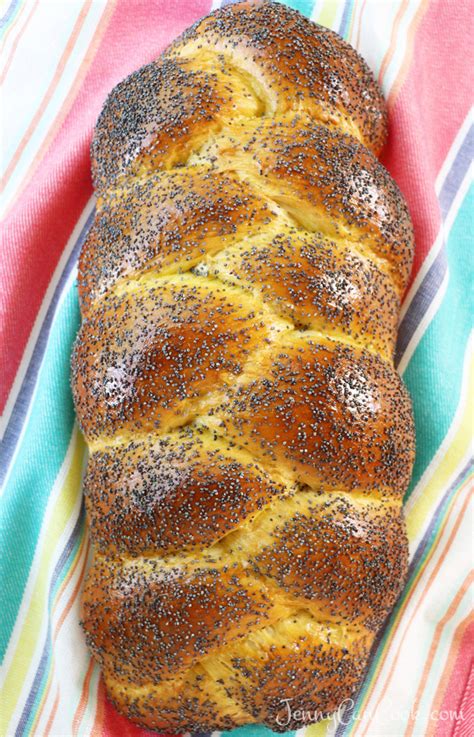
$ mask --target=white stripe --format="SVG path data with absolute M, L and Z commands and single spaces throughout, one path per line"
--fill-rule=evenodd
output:
M 0 439 L 2 438 L 10 418 L 25 376 L 48 310 L 58 283 L 62 275 L 69 257 L 75 246 L 82 230 L 95 205 L 95 198 L 91 197 L 79 218 L 62 253 L 49 284 L 38 312 L 13 383 L 2 417 L 2 428 L 0 432 Z M 57 313 L 61 297 L 55 311 Z
M 337 9 L 336 13 L 332 22 L 332 30 L 338 31 L 342 20 L 345 3 L 345 0 L 340 0 L 337 4 Z
M 19 645 L 26 617 L 33 603 L 33 596 L 40 573 L 44 573 L 41 567 L 45 550 L 49 543 L 49 536 L 51 532 L 49 525 L 56 508 L 66 478 L 72 464 L 76 444 L 78 440 L 78 428 L 74 426 L 67 452 L 60 470 L 50 493 L 32 563 L 13 631 L 6 652 L 3 665 L 3 683 L 9 671 Z M 75 526 L 80 510 L 82 499 L 78 492 L 72 512 L 62 533 L 58 538 L 54 546 L 45 578 L 45 584 L 40 591 L 42 599 L 34 602 L 35 609 L 42 618 L 33 653 L 29 654 L 31 659 L 27 674 L 22 684 L 21 690 L 17 695 L 17 704 L 12 716 L 10 731 L 14 732 L 22 713 L 26 698 L 31 688 L 41 656 L 44 645 L 48 622 L 47 600 L 52 573 Z
M 13 171 L 3 193 L 4 209 L 10 205 L 41 147 L 48 135 L 58 115 L 62 113 L 68 96 L 87 53 L 101 18 L 107 7 L 106 3 L 94 0 L 89 10 L 52 95 Z M 14 93 L 19 86 L 18 75 L 8 74 L 4 95 L 7 106 L 5 119 L 15 118 L 18 106 L 22 101 L 22 96 Z M 19 132 L 6 131 L 6 135 L 8 156 L 4 158 L 10 160 L 21 139 Z M 28 103 L 28 112 L 24 114 L 25 122 L 20 127 L 23 136 L 39 107 L 42 98 L 33 106 Z M 45 47 L 44 40 L 45 29 L 43 29 L 43 38 L 41 38 L 41 48 Z M 78 141 L 71 139 L 71 148 L 77 146 Z M 27 63 L 24 56 L 21 62 L 24 67 Z M 83 132 L 78 131 L 76 137 L 82 137 Z M 28 65 L 28 74 L 31 74 L 30 70 L 31 60 Z M 30 28 L 24 36 L 29 36 Z M 49 44 L 55 48 L 57 44 Z M 26 89 L 32 88 L 30 83 Z
M 428 271 L 441 247 L 447 244 L 452 227 L 467 194 L 472 180 L 472 166 L 470 166 L 452 202 L 435 243 L 421 269 L 416 282 L 418 289 L 424 276 Z M 449 263 L 446 274 L 437 293 L 410 340 L 399 363 L 398 370 L 402 376 L 406 369 L 420 341 L 439 308 L 447 286 L 449 275 Z M 410 302 L 414 297 L 416 291 L 410 290 Z M 407 308 L 405 306 L 404 314 Z
M 425 677 L 425 682 L 417 711 L 419 715 L 414 724 L 414 735 L 422 735 L 427 734 L 428 726 L 435 724 L 442 726 L 443 722 L 446 727 L 453 726 L 453 721 L 439 720 L 439 715 L 429 713 L 437 687 L 450 653 L 450 648 L 456 628 L 472 611 L 472 586 L 466 590 L 455 612 L 445 625 L 441 634 L 429 673 Z M 447 604 L 452 604 L 449 600 Z
M 446 608 L 446 602 L 452 601 L 470 568 L 470 561 L 465 552 L 471 541 L 471 514 L 465 514 L 459 518 L 462 505 L 470 495 L 470 489 L 465 487 L 458 494 L 448 520 L 434 551 L 410 597 L 410 601 L 399 623 L 393 631 L 393 638 L 378 676 L 373 683 L 373 691 L 355 728 L 354 736 L 369 725 L 368 734 L 395 737 L 404 733 L 414 695 L 417 690 L 437 622 L 441 619 Z M 453 529 L 459 521 L 459 527 L 438 573 L 434 574 Z M 379 705 L 374 709 L 385 686 L 391 670 L 390 682 Z M 418 611 L 413 620 L 407 625 L 418 606 Z M 433 575 L 429 591 L 426 586 Z
M 89 690 L 85 710 L 79 725 L 78 733 L 78 737 L 96 737 L 96 733 L 94 727 L 99 701 L 99 688 L 101 680 L 101 671 L 99 665 L 95 662 L 91 677 Z M 63 724 L 67 724 L 67 715 L 62 713 Z M 65 733 L 68 735 L 72 733 L 71 730 Z M 71 721 L 71 727 L 72 725 L 72 718 Z
M 349 23 L 349 34 L 347 39 L 349 43 L 353 46 L 357 48 L 356 45 L 358 30 L 360 25 L 362 8 L 363 8 L 363 0 L 354 0 L 354 5 L 352 11 L 352 15 L 351 19 Z
M 1 46 L 1 51 L 0 72 L 3 71 L 6 62 L 14 45 L 16 40 L 23 29 L 34 4 L 35 0 L 26 0 L 20 17 L 17 16 L 13 22 L 13 26 L 9 25 L 7 29 L 4 30 L 3 35 L 7 35 L 6 39 L 2 38 L 0 46 Z
M 387 96 L 398 79 L 407 55 L 409 51 L 409 34 L 410 28 L 419 9 L 422 4 L 423 0 L 411 0 L 403 12 L 398 27 L 395 39 L 394 48 L 395 49 L 390 62 L 385 71 L 382 87 L 384 92 Z M 386 3 L 376 2 L 383 12 Z M 414 39 L 410 38 L 410 44 L 413 44 Z M 391 23 L 392 28 L 394 23 Z
M 389 51 L 394 21 L 403 0 L 390 0 L 383 2 L 379 0 L 369 0 L 366 4 L 362 18 L 358 49 L 377 77 L 384 59 Z M 390 87 L 385 78 L 384 93 L 388 92 Z
M 437 292 L 425 313 L 424 313 L 405 350 L 398 366 L 398 372 L 403 375 L 420 341 L 433 319 L 441 305 L 445 296 L 449 281 L 449 265 L 441 284 Z
M 468 113 L 457 134 L 441 167 L 435 182 L 435 190 L 438 196 L 451 169 L 452 165 L 458 154 L 461 148 L 473 122 L 472 107 Z
M 4 148 L 2 173 L 8 165 L 37 110 L 52 80 L 85 0 L 57 3 L 53 9 L 49 2 L 39 2 L 31 21 L 20 40 L 3 86 L 4 110 L 5 114 L 4 127 Z M 32 84 L 32 65 L 34 65 L 34 84 Z M 44 43 L 47 36 L 55 42 Z
M 445 243 L 443 230 L 441 227 L 433 244 L 421 266 L 409 290 L 406 295 L 401 307 L 400 314 L 400 322 L 402 321 L 420 287 L 423 280 L 426 274 L 430 269 L 433 263 L 436 259 L 442 247 Z
M 52 649 L 51 680 L 51 686 L 47 697 L 42 708 L 42 714 L 36 726 L 35 734 L 40 735 L 44 734 L 58 691 L 60 696 L 58 709 L 61 713 L 55 717 L 51 734 L 72 734 L 72 721 L 80 700 L 82 687 L 90 660 L 90 654 L 86 646 L 83 631 L 79 624 L 80 618 L 81 597 L 79 593 L 75 598 L 70 610 L 64 620 L 58 633 Z M 77 562 L 75 571 L 56 604 L 51 623 L 51 627 L 53 634 L 58 621 L 62 616 L 75 588 L 81 581 L 80 576 L 87 552 L 87 529 L 83 545 L 83 549 Z
M 310 18 L 310 20 L 315 21 L 313 22 L 318 22 L 318 18 L 321 12 L 324 1 L 325 0 L 314 0 L 312 7 Z

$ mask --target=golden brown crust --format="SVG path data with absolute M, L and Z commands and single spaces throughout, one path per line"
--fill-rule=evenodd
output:
M 281 315 L 288 318 L 301 330 L 314 329 L 333 337 L 344 336 L 376 351 L 390 360 L 392 356 L 398 323 L 399 301 L 390 276 L 378 268 L 367 258 L 359 254 L 347 243 L 338 244 L 318 233 L 305 233 L 290 227 L 280 231 L 272 239 L 268 235 L 251 238 L 208 259 L 209 273 L 231 284 L 236 284 L 258 291 L 264 301 L 269 303 Z
M 167 53 L 174 58 L 186 57 L 207 50 L 217 52 L 244 71 L 252 75 L 254 83 L 264 96 L 269 110 L 278 115 L 290 112 L 306 112 L 313 118 L 348 129 L 376 154 L 380 153 L 386 139 L 387 127 L 385 103 L 381 91 L 364 59 L 336 33 L 315 23 L 311 23 L 298 12 L 282 4 L 263 1 L 232 4 L 211 14 L 187 30 L 171 47 Z
M 84 623 L 89 645 L 108 673 L 120 678 L 125 675 L 137 685 L 161 681 L 193 664 L 196 660 L 212 654 L 251 629 L 264 626 L 288 611 L 257 579 L 246 576 L 244 570 L 236 566 L 228 569 L 204 568 L 190 571 L 186 566 L 171 566 L 164 570 L 160 559 L 144 558 L 124 562 L 97 556 L 88 577 L 83 600 Z
M 383 261 L 400 295 L 404 292 L 411 268 L 413 247 L 413 230 L 407 207 L 395 182 L 373 154 L 352 137 L 294 116 L 292 121 L 267 120 L 237 123 L 225 130 L 200 152 L 198 161 L 212 166 L 219 170 L 237 171 L 242 177 L 258 183 L 259 190 L 283 207 L 303 230 L 324 232 L 328 237 L 351 240 L 356 248 L 364 249 L 374 257 Z
M 191 153 L 207 140 L 212 132 L 217 132 L 225 121 L 235 116 L 253 117 L 259 113 L 260 103 L 251 90 L 223 64 L 218 75 L 214 64 L 199 63 L 196 69 L 185 59 L 174 59 L 163 56 L 155 62 L 140 69 L 115 87 L 108 99 L 98 120 L 92 146 L 92 170 L 95 186 L 99 192 L 129 175 L 159 169 L 167 169 L 184 164 Z
M 312 494 L 299 505 L 297 514 L 278 523 L 274 531 L 274 542 L 263 546 L 251 563 L 262 576 L 274 578 L 283 589 L 304 601 L 317 601 L 324 615 L 349 624 L 360 623 L 375 631 L 382 623 L 387 612 L 394 604 L 405 576 L 408 545 L 401 511 L 386 503 L 363 501 L 357 503 L 348 497 L 336 494 L 320 498 Z
M 244 724 L 263 723 L 278 732 L 302 726 L 298 719 L 288 720 L 287 702 L 314 721 L 337 708 L 359 684 L 374 638 L 396 599 L 406 574 L 408 549 L 401 505 L 415 455 L 411 403 L 392 363 L 400 301 L 407 283 L 413 251 L 413 232 L 407 208 L 395 183 L 375 157 L 386 138 L 386 113 L 381 93 L 361 57 L 333 32 L 315 25 L 281 4 L 243 2 L 221 9 L 193 26 L 157 60 L 124 80 L 109 96 L 97 125 L 92 150 L 94 182 L 99 195 L 96 217 L 81 254 L 78 279 L 83 321 L 72 359 L 72 385 L 77 417 L 91 451 L 85 481 L 86 506 L 95 555 L 83 598 L 83 624 L 91 650 L 102 666 L 107 690 L 119 710 L 144 727 L 175 732 L 225 730 Z
M 235 295 L 229 290 L 187 279 L 183 276 L 151 283 L 146 289 L 138 289 L 119 295 L 112 295 L 100 302 L 97 308 L 82 325 L 75 348 L 73 363 L 73 384 L 75 405 L 82 431 L 88 439 L 116 434 L 121 431 L 162 431 L 180 424 L 196 412 L 201 399 L 222 382 L 241 373 L 243 363 L 256 345 L 267 337 L 268 330 L 263 314 L 256 314 L 254 303 L 243 304 L 239 294 Z
M 122 188 L 110 190 L 98 204 L 98 214 L 89 232 L 81 253 L 79 265 L 79 290 L 82 314 L 87 314 L 93 301 L 99 298 L 119 280 L 151 269 L 166 274 L 189 270 L 207 255 L 221 250 L 249 235 L 256 234 L 276 216 L 270 203 L 258 196 L 254 190 L 232 174 L 217 173 L 206 167 L 196 167 L 192 171 L 180 169 L 164 174 L 155 174 L 139 179 L 129 179 Z
M 184 162 L 206 135 L 218 131 L 221 124 L 232 117 L 301 112 L 351 133 L 378 155 L 386 140 L 386 113 L 383 98 L 370 70 L 358 53 L 331 30 L 309 22 L 297 12 L 283 5 L 267 2 L 257 4 L 243 2 L 223 8 L 193 26 L 165 52 L 159 60 L 140 69 L 117 86 L 109 97 L 98 121 L 92 152 L 94 183 L 99 190 L 121 177 L 145 169 L 168 168 Z M 247 83 L 247 75 L 251 75 L 251 84 Z
M 225 730 L 244 724 L 265 722 L 276 733 L 301 728 L 300 709 L 309 715 L 306 724 L 319 719 L 335 710 L 359 682 L 369 654 L 371 639 L 363 629 L 348 632 L 313 619 L 307 612 L 295 610 L 294 614 L 254 633 L 252 637 L 237 640 L 234 647 L 227 647 L 216 660 L 209 659 L 165 683 L 133 688 L 126 679 L 117 679 L 105 674 L 107 689 L 116 706 L 144 726 L 178 732 L 183 724 L 191 725 L 194 732 L 208 732 L 214 729 Z M 183 695 L 178 701 L 176 693 Z
M 271 347 L 248 373 L 246 379 L 230 390 L 222 401 L 210 409 L 203 421 L 215 429 L 220 435 L 234 440 L 264 463 L 270 463 L 295 474 L 299 480 L 313 488 L 368 490 L 384 489 L 402 495 L 407 486 L 414 458 L 413 423 L 410 399 L 397 373 L 376 356 L 330 340 L 324 344 L 303 335 Z
M 288 485 L 271 477 L 251 456 L 228 448 L 227 444 L 216 440 L 205 429 L 188 427 L 162 438 L 131 441 L 126 445 L 99 451 L 92 455 L 84 483 L 88 516 L 95 544 L 99 550 L 135 554 L 153 552 L 167 555 L 210 546 L 263 509 L 275 498 L 288 493 Z

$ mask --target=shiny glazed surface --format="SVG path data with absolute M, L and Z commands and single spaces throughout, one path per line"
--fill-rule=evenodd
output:
M 411 401 L 392 364 L 399 308 L 411 265 L 413 238 L 409 213 L 396 185 L 376 158 L 387 136 L 384 100 L 365 63 L 342 39 L 283 5 L 243 3 L 225 7 L 192 27 L 155 62 L 131 75 L 112 91 L 99 118 L 92 148 L 98 211 L 80 258 L 79 285 L 83 321 L 72 359 L 72 382 L 77 416 L 91 451 L 84 490 L 95 555 L 84 593 L 83 624 L 90 648 L 102 667 L 107 690 L 119 710 L 141 725 L 169 731 L 207 731 L 256 722 L 277 730 L 287 716 L 286 699 L 297 709 L 328 714 L 358 686 L 376 633 L 397 599 L 408 565 L 402 503 L 415 454 Z

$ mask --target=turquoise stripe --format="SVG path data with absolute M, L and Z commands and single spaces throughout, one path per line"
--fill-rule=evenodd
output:
M 223 732 L 223 734 L 235 737 L 275 737 L 275 732 L 264 726 L 260 725 L 246 725 L 248 726 L 240 727 L 228 732 Z M 287 731 L 289 732 L 284 732 L 282 737 L 292 737 L 297 733 L 293 731 Z M 285 698 L 283 694 L 281 698 Z M 303 723 L 301 726 L 305 726 Z
M 317 3 L 312 0 L 290 0 L 284 4 L 297 10 L 307 17 L 311 16 L 313 8 Z
M 473 223 L 473 188 L 471 187 L 464 200 L 449 234 L 446 250 L 449 274 L 449 280 L 446 293 L 439 309 L 419 343 L 404 374 L 404 380 L 412 397 L 417 435 L 417 451 L 411 486 L 406 494 L 408 498 L 442 442 L 451 424 L 459 402 L 466 345 L 473 326 L 473 306 L 472 287 L 474 279 L 474 262 L 471 236 Z
M 74 420 L 74 413 L 69 381 L 69 364 L 72 345 L 80 320 L 77 292 L 74 285 L 66 296 L 53 324 L 41 368 L 38 375 L 38 389 L 33 401 L 31 412 L 14 464 L 0 504 L 1 531 L 0 540 L 1 571 L 4 601 L 0 629 L 0 653 L 3 658 L 14 625 L 33 558 L 49 496 L 65 457 L 71 436 Z

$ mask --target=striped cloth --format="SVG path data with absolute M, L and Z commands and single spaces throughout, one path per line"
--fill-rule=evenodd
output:
M 183 29 L 211 10 L 210 0 L 12 0 L 4 4 L 2 21 L 3 147 L 5 234 L 2 245 L 0 302 L 2 321 L 0 405 L 3 411 L 1 460 L 2 592 L 0 639 L 3 661 L 1 705 L 2 735 L 133 737 L 149 735 L 119 716 L 106 699 L 98 669 L 89 657 L 78 622 L 80 591 L 90 552 L 80 492 L 86 449 L 75 424 L 68 377 L 71 346 L 80 322 L 75 280 L 77 256 L 94 212 L 90 174 L 89 147 L 92 128 L 106 94 L 123 76 L 152 59 Z M 388 101 L 392 131 L 384 160 L 408 200 L 416 231 L 416 255 L 412 278 L 403 306 L 397 361 L 413 399 L 417 430 L 417 459 L 405 503 L 412 561 L 407 586 L 374 651 L 368 675 L 357 697 L 343 706 L 335 719 L 305 727 L 304 714 L 297 735 L 465 737 L 474 734 L 473 709 L 471 587 L 472 508 L 470 502 L 473 375 L 472 328 L 472 191 L 469 168 L 473 147 L 473 128 L 469 110 L 473 3 L 465 0 L 296 0 L 290 3 L 315 21 L 335 29 L 361 51 L 378 77 Z M 271 732 L 254 726 L 234 730 L 235 737 L 257 737 Z

